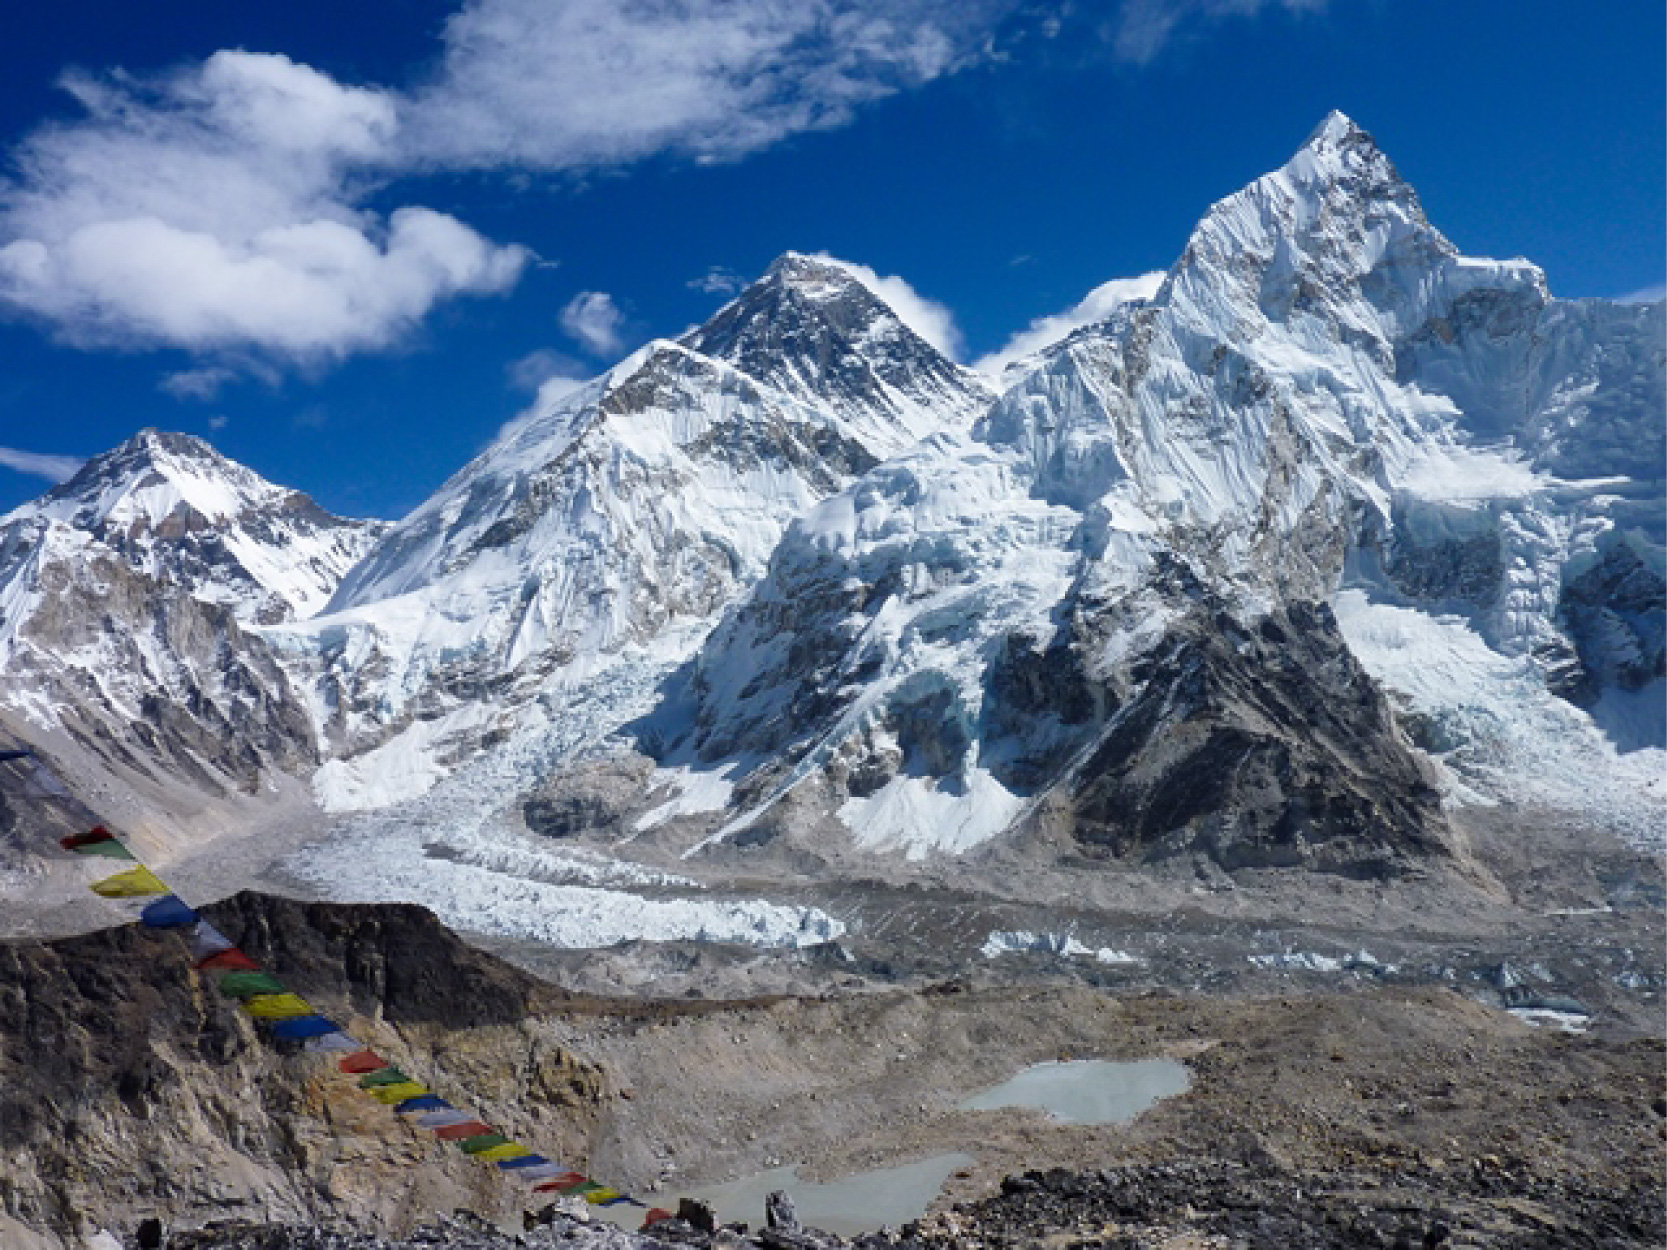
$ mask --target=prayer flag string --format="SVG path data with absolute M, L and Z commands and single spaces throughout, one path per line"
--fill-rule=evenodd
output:
M 134 865 L 90 884 L 93 892 L 108 899 L 148 899 L 138 918 L 147 928 L 187 930 L 193 969 L 215 979 L 217 989 L 278 1038 L 302 1042 L 308 1052 L 337 1054 L 336 1068 L 344 1074 L 357 1076 L 365 1093 L 480 1162 L 533 1185 L 533 1192 L 581 1197 L 588 1205 L 647 1207 L 623 1191 L 602 1184 L 571 1167 L 542 1156 L 451 1103 L 368 1048 L 286 986 L 185 903 L 111 831 L 100 823 L 86 832 L 61 838 L 61 848 L 78 856 L 127 862 Z M 45 797 L 69 797 L 69 792 L 37 758 L 32 783 Z M 0 750 L 0 764 L 36 758 L 31 750 Z M 663 1219 L 666 1213 L 653 1208 L 650 1216 Z

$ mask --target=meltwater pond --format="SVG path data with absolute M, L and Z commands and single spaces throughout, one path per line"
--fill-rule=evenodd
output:
M 1010 1080 L 980 1093 L 958 1104 L 961 1110 L 986 1111 L 1007 1108 L 1033 1108 L 1043 1110 L 1065 1123 L 1095 1125 L 1127 1123 L 1159 1101 L 1188 1091 L 1191 1077 L 1183 1064 L 1166 1058 L 1123 1062 L 1101 1061 L 1066 1061 L 1035 1064 Z
M 953 1172 L 974 1162 L 970 1156 L 949 1152 L 904 1165 L 876 1170 L 821 1184 L 799 1180 L 796 1167 L 779 1168 L 725 1184 L 696 1190 L 694 1195 L 712 1204 L 720 1222 L 746 1221 L 755 1227 L 761 1225 L 766 1196 L 776 1190 L 785 1190 L 792 1196 L 798 1217 L 804 1225 L 848 1237 L 877 1230 L 884 1225 L 899 1226 L 922 1215 Z
M 762 1217 L 766 1195 L 775 1190 L 786 1190 L 793 1198 L 800 1220 L 808 1226 L 847 1236 L 874 1231 L 885 1225 L 899 1226 L 922 1215 L 953 1172 L 975 1162 L 967 1153 L 944 1153 L 896 1167 L 880 1169 L 821 1184 L 800 1180 L 796 1167 L 781 1167 L 724 1184 L 695 1189 L 692 1194 L 712 1204 L 721 1223 L 742 1220 L 756 1226 Z M 1185 1065 L 1167 1058 L 1127 1062 L 1087 1061 L 1044 1063 L 1032 1066 L 1010 1080 L 963 1101 L 957 1108 L 968 1112 L 1030 1107 L 1047 1111 L 1063 1123 L 1097 1125 L 1126 1123 L 1162 1099 L 1186 1092 L 1191 1080 Z M 946 1141 L 946 1145 L 972 1144 Z

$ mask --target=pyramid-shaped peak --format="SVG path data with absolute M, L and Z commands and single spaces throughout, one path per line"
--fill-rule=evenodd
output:
M 1371 136 L 1351 118 L 1340 110 L 1333 109 L 1313 131 L 1303 145 L 1305 149 L 1336 149 L 1354 145 L 1362 142 L 1372 143 Z

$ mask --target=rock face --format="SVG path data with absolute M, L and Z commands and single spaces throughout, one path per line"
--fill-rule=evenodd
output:
M 259 627 L 311 613 L 324 605 L 342 576 L 372 545 L 382 526 L 331 517 L 304 495 L 270 484 L 195 438 L 147 430 L 109 454 L 90 460 L 74 478 L 0 520 L 0 703 L 41 730 L 63 731 L 95 755 L 138 776 L 178 779 L 202 793 L 255 792 L 268 770 L 309 775 L 320 758 L 309 715 L 282 664 L 258 634 Z
M 1397 733 L 1386 699 L 1350 654 L 1326 606 L 1299 603 L 1263 617 L 1250 629 L 1226 614 L 1200 613 L 1174 627 L 1160 647 L 1141 661 L 1151 675 L 1115 715 L 1071 782 L 1071 834 L 1089 854 L 1133 855 L 1146 858 L 1199 853 L 1228 870 L 1249 867 L 1299 867 L 1362 876 L 1387 875 L 1446 853 L 1439 796 L 1432 774 Z
M 0 946 L 0 1150 L 0 1231 L 22 1227 L 47 1238 L 90 1235 L 89 1214 L 125 1227 L 148 1215 L 191 1224 L 240 1215 L 398 1229 L 435 1204 L 518 1211 L 524 1194 L 371 1101 L 323 1057 L 266 1039 L 190 965 L 184 946 L 173 933 L 128 927 L 46 944 Z M 558 1001 L 553 990 L 461 944 L 420 908 L 305 905 L 244 893 L 206 910 L 213 922 L 289 985 L 456 1102 L 566 1158 L 581 1158 L 605 1092 L 602 1074 L 563 1050 L 552 1027 L 529 1020 Z

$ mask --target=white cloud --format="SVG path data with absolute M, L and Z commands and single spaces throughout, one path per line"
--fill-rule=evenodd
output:
M 878 298 L 888 305 L 901 321 L 929 344 L 953 360 L 961 360 L 965 347 L 963 335 L 955 323 L 952 311 L 946 305 L 918 293 L 908 281 L 898 276 L 882 276 L 868 266 L 839 259 L 824 253 L 815 253 L 815 259 L 841 267 Z
M 85 463 L 83 459 L 71 456 L 29 452 L 0 446 L 0 466 L 22 474 L 44 478 L 55 483 L 61 483 L 70 479 Z
M 1149 299 L 1156 293 L 1166 275 L 1163 271 L 1154 271 L 1137 277 L 1111 280 L 1094 289 L 1080 302 L 1066 311 L 1033 320 L 1028 327 L 1012 336 L 1000 349 L 977 360 L 972 367 L 998 379 L 1009 366 L 1062 340 L 1078 329 L 1105 319 L 1120 305 L 1136 299 Z
M 569 382 L 574 386 L 581 385 L 585 375 L 585 369 L 581 362 L 552 348 L 539 348 L 512 362 L 506 369 L 509 382 L 515 389 L 537 393 L 548 383 L 555 381 Z
M 796 134 L 845 124 L 865 104 L 993 56 L 992 33 L 1021 0 L 500 0 L 466 0 L 443 27 L 439 58 L 427 80 L 402 87 L 347 84 L 283 56 L 223 49 L 199 64 L 156 76 L 70 74 L 61 82 L 85 110 L 79 120 L 41 125 L 10 152 L 14 176 L 0 183 L 0 306 L 33 318 L 70 343 L 88 347 L 185 348 L 242 373 L 257 362 L 314 365 L 399 341 L 442 299 L 506 291 L 534 258 L 525 248 L 495 244 L 452 217 L 416 205 L 371 212 L 365 199 L 409 174 L 461 170 L 584 173 L 667 153 L 698 160 L 734 160 Z
M 1667 284 L 1657 283 L 1616 297 L 1616 301 L 1620 303 L 1632 304 L 1651 303 L 1667 299 Z
M 611 356 L 620 352 L 624 345 L 621 333 L 623 314 L 609 293 L 586 291 L 577 295 L 561 310 L 558 323 L 566 333 L 591 353 L 598 356 Z
M 220 366 L 206 366 L 199 368 L 177 371 L 164 376 L 159 383 L 159 388 L 176 399 L 207 402 L 215 398 L 223 387 L 236 379 L 237 375 L 233 370 Z
M 748 285 L 747 280 L 741 275 L 725 267 L 713 266 L 704 274 L 685 283 L 686 287 L 706 294 L 725 295 L 733 295 L 738 293 Z
M 445 24 L 443 61 L 434 82 L 412 93 L 403 142 L 419 162 L 448 168 L 513 167 L 562 171 L 615 166 L 668 150 L 706 160 L 733 160 L 801 132 L 845 124 L 860 105 L 944 75 L 985 55 L 990 31 L 1018 0 L 562 0 L 471 0 Z
M 1296 13 L 1318 13 L 1326 8 L 1329 0 L 1124 0 L 1112 30 L 1113 47 L 1120 58 L 1138 64 L 1146 64 L 1155 58 L 1183 25 L 1194 20 L 1211 20 L 1237 16 L 1250 17 L 1269 7 Z
M 442 299 L 458 294 L 499 292 L 513 283 L 530 256 L 523 248 L 495 246 L 452 217 L 421 207 L 400 207 L 385 220 L 352 204 L 357 173 L 386 154 L 398 126 L 394 101 L 384 92 L 346 86 L 282 56 L 219 51 L 200 66 L 159 79 L 69 77 L 64 84 L 87 109 L 83 121 L 38 129 L 15 153 L 22 175 L 0 194 L 0 299 L 51 324 L 68 341 L 85 346 L 178 347 L 205 352 L 255 349 L 296 360 L 329 360 L 396 341 Z

